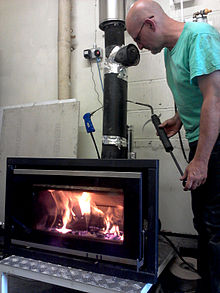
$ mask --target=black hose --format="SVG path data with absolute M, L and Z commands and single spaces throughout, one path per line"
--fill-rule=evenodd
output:
M 100 155 L 98 150 L 97 145 L 92 132 L 90 132 L 90 134 L 92 138 L 97 154 L 99 160 L 100 159 Z
M 174 244 L 166 235 L 162 234 L 160 234 L 170 245 L 174 250 L 177 254 L 180 259 L 181 259 L 183 263 L 187 265 L 190 269 L 198 274 L 199 274 L 198 270 L 194 268 L 191 264 L 185 261 L 185 260 L 180 253 Z

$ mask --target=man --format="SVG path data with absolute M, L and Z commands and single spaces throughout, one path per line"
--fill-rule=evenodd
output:
M 175 116 L 161 124 L 169 137 L 177 133 L 183 123 L 190 148 L 189 163 L 181 180 L 187 179 L 184 190 L 191 190 L 192 196 L 192 207 L 194 215 L 194 225 L 199 235 L 199 241 L 198 248 L 199 252 L 198 263 L 199 271 L 202 277 L 202 284 L 199 292 L 211 293 L 220 293 L 220 134 L 220 35 L 213 27 L 205 23 L 182 23 L 167 16 L 159 4 L 151 0 L 137 0 L 129 10 L 126 21 L 126 27 L 128 32 L 137 44 L 140 50 L 144 48 L 150 50 L 152 54 L 158 54 L 164 47 L 164 52 L 167 80 L 169 86 L 173 94 L 177 109 Z

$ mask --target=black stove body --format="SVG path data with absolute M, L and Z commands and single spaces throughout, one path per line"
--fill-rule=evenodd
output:
M 157 278 L 157 261 L 158 255 L 157 241 L 158 234 L 157 230 L 158 218 L 158 160 L 132 160 L 120 159 L 106 160 L 84 159 L 50 159 L 28 158 L 8 158 L 7 163 L 6 205 L 5 216 L 5 254 L 15 254 L 51 262 L 77 267 L 83 269 L 146 282 L 155 283 Z

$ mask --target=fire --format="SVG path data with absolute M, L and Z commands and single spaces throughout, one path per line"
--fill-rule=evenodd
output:
M 117 225 L 113 225 L 113 226 L 110 231 L 110 233 L 117 235 L 119 235 L 119 226 Z
M 83 192 L 81 197 L 79 197 L 79 203 L 82 215 L 86 214 L 90 214 L 91 212 L 91 197 L 89 193 L 85 192 Z
M 71 231 L 71 229 L 66 229 L 63 225 L 63 227 L 59 229 L 58 227 L 56 230 L 56 231 L 61 232 L 59 233 L 65 234 Z
M 114 225 L 112 219 L 112 217 L 110 217 L 107 215 L 105 219 L 106 226 L 106 230 L 104 232 L 105 234 L 109 234 L 107 233 L 111 234 L 115 236 L 120 236 L 118 237 L 122 236 L 120 234 L 119 226 L 118 225 Z
M 92 237 L 99 237 L 106 239 L 123 241 L 123 205 L 116 205 L 114 201 L 116 197 L 110 194 L 110 199 L 106 200 L 106 194 L 97 194 L 90 192 L 85 192 L 62 190 L 48 190 L 48 191 L 54 201 L 48 203 L 48 212 L 53 220 L 50 224 L 51 229 L 63 234 L 71 233 L 74 235 Z M 38 224 L 38 229 L 42 229 L 42 226 L 48 225 L 48 219 L 43 219 L 41 223 Z
M 72 213 L 69 207 L 69 202 L 64 200 L 63 203 L 64 208 L 63 211 L 64 211 L 63 214 L 62 223 L 63 221 L 63 226 L 60 228 L 56 228 L 57 231 L 61 233 L 65 234 L 71 231 L 71 229 L 67 229 L 66 227 L 67 225 L 71 220 L 71 215 L 74 216 L 74 213 Z M 50 191 L 53 196 L 54 200 L 55 199 L 55 195 L 54 192 L 56 191 L 52 191 L 52 190 Z

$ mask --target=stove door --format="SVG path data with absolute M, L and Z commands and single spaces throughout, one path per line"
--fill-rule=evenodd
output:
M 10 239 L 7 241 L 14 245 L 27 246 L 40 249 L 73 255 L 135 265 L 143 258 L 142 234 L 143 226 L 142 221 L 142 196 L 144 189 L 141 172 L 123 172 L 91 170 L 64 170 L 30 169 L 14 169 L 9 177 L 10 181 L 7 188 L 7 198 L 6 213 Z

